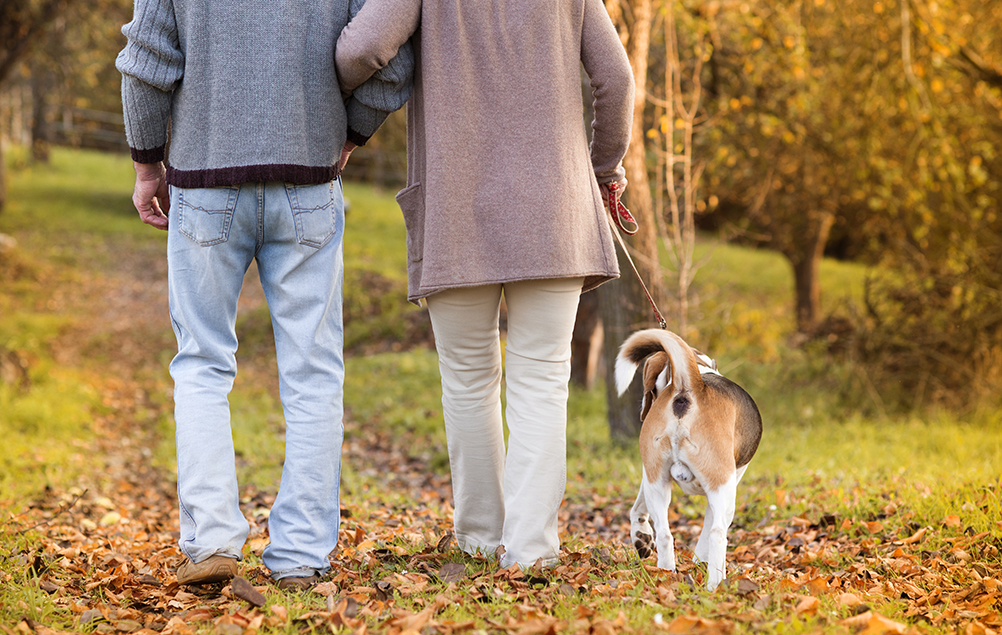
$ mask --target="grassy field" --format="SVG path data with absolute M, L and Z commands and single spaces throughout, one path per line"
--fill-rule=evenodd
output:
M 173 342 L 164 299 L 164 234 L 141 224 L 131 206 L 132 170 L 127 157 L 57 149 L 49 166 L 30 165 L 17 148 L 9 153 L 10 202 L 0 216 L 0 233 L 14 237 L 18 247 L 0 254 L 0 435 L 0 501 L 5 536 L 19 536 L 0 550 L 0 582 L 11 586 L 0 594 L 0 624 L 10 632 L 24 615 L 71 630 L 76 618 L 56 597 L 35 593 L 17 564 L 33 540 L 15 532 L 45 496 L 107 487 L 107 436 L 123 420 L 140 429 L 141 456 L 168 475 L 173 469 L 173 436 L 167 368 Z M 695 281 L 694 344 L 715 357 L 721 369 L 756 398 L 764 419 L 765 437 L 739 491 L 737 526 L 760 529 L 799 518 L 813 524 L 828 516 L 840 518 L 844 535 L 855 540 L 867 523 L 881 522 L 890 541 L 933 527 L 923 547 L 929 554 L 956 546 L 946 528 L 1002 546 L 1002 415 L 991 410 L 961 419 L 944 411 L 889 415 L 853 367 L 832 361 L 814 349 L 790 349 L 792 295 L 789 265 L 777 254 L 704 241 L 700 247 L 709 257 Z M 350 201 L 345 242 L 348 357 L 346 395 L 348 439 L 397 438 L 400 452 L 447 476 L 436 356 L 426 347 L 375 345 L 420 332 L 426 316 L 405 301 L 405 232 L 392 193 L 349 182 L 344 188 Z M 280 473 L 283 431 L 266 306 L 249 278 L 238 324 L 240 373 L 231 399 L 241 484 L 255 491 L 275 491 Z M 606 425 L 604 387 L 572 390 L 570 404 L 567 509 L 617 507 L 609 513 L 621 521 L 640 481 L 637 448 L 612 444 Z M 343 474 L 343 503 L 363 515 L 369 507 L 425 508 L 412 494 L 386 485 L 385 477 L 364 462 L 346 461 Z M 791 599 L 763 611 L 761 620 L 728 622 L 728 629 L 843 632 L 849 611 L 831 596 L 823 605 L 837 620 L 790 609 Z M 647 601 L 629 605 L 622 628 L 642 632 L 660 619 L 692 613 L 719 626 L 725 613 L 710 596 L 695 589 L 658 608 Z M 851 264 L 825 261 L 822 268 L 823 302 L 829 308 L 858 301 L 866 270 Z M 531 609 L 572 625 L 590 607 L 615 625 L 620 605 L 570 599 Z M 936 632 L 975 623 L 978 616 L 939 623 L 919 621 L 896 596 L 867 601 L 888 617 Z M 439 609 L 438 620 L 499 633 L 460 598 L 456 608 Z M 703 503 L 676 493 L 675 511 L 699 523 Z M 986 548 L 973 557 L 1001 577 L 997 547 Z M 659 584 L 635 558 L 622 568 L 646 584 Z M 438 590 L 401 604 L 417 612 L 433 602 Z M 586 533 L 565 533 L 571 552 L 586 550 Z M 415 554 L 421 547 L 393 537 L 393 549 Z M 820 569 L 830 572 L 848 568 L 845 554 Z M 401 632 L 388 621 L 376 621 L 368 629 Z M 780 597 L 782 584 L 769 577 L 772 597 Z M 517 612 L 515 601 L 497 610 Z

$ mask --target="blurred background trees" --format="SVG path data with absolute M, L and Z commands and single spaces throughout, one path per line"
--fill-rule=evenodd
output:
M 858 366 L 888 403 L 911 407 L 933 403 L 961 407 L 1002 387 L 1002 221 L 1000 217 L 1002 103 L 1002 3 L 979 0 L 605 0 L 635 69 L 639 91 L 633 143 L 626 161 L 630 183 L 626 201 L 641 222 L 642 233 L 628 239 L 633 257 L 674 330 L 699 338 L 699 263 L 693 260 L 694 231 L 783 253 L 790 266 L 796 324 L 795 344 L 818 341 Z M 115 56 L 125 43 L 119 28 L 131 18 L 131 1 L 6 0 L 0 9 L 0 142 L 32 147 L 31 160 L 44 161 L 49 143 L 124 150 Z M 397 188 L 404 178 L 404 117 L 397 113 L 353 159 L 346 176 Z M 624 262 L 623 280 L 603 290 L 606 364 L 625 332 L 654 324 L 652 314 Z M 865 302 L 859 307 L 827 307 L 821 295 L 817 269 L 824 255 L 873 265 Z
M 781 252 L 790 263 L 798 334 L 794 341 L 837 342 L 837 352 L 851 357 L 890 404 L 911 408 L 934 403 L 962 407 L 999 389 L 1002 369 L 1002 229 L 998 215 L 1000 178 L 998 144 L 1002 128 L 1002 46 L 994 35 L 1002 25 L 1002 5 L 974 0 L 664 0 L 655 3 L 654 35 L 650 43 L 645 142 L 651 174 L 666 164 L 668 172 L 651 178 L 653 196 L 668 201 L 696 200 L 673 217 L 671 205 L 658 205 L 669 231 L 662 234 L 666 248 L 685 253 L 678 225 L 693 218 L 700 230 Z M 875 266 L 864 305 L 836 315 L 825 310 L 820 293 L 818 267 L 824 255 L 864 262 Z M 687 307 L 688 286 L 681 268 L 697 264 L 675 259 L 675 307 Z M 610 0 L 613 16 L 645 4 L 634 0 Z M 669 327 L 687 324 L 684 309 Z
M 0 157 L 5 143 L 30 147 L 33 161 L 46 162 L 51 143 L 100 148 L 106 150 L 126 150 L 119 92 L 120 76 L 114 67 L 115 57 L 125 43 L 119 29 L 131 18 L 132 2 L 125 0 L 96 0 L 84 3 L 71 0 L 4 0 L 0 5 Z M 0 211 L 3 207 L 5 176 L 0 169 Z

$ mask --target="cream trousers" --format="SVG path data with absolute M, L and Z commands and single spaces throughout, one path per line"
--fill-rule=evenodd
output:
M 500 544 L 506 549 L 500 565 L 530 567 L 540 558 L 546 567 L 555 564 L 560 549 L 557 518 L 566 483 L 566 415 L 570 366 L 570 344 L 583 278 L 561 278 L 454 289 L 432 295 L 427 300 L 439 358 L 443 395 L 443 407 L 454 494 L 454 527 L 458 544 L 464 551 L 494 553 Z M 502 292 L 507 306 L 508 326 L 503 363 L 500 345 L 499 314 Z M 501 405 L 502 364 L 504 368 L 506 405 L 504 417 L 510 433 L 506 452 Z

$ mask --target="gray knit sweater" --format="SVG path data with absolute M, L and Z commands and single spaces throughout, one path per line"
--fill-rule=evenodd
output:
M 133 20 L 122 28 L 129 41 L 115 63 L 122 76 L 122 95 L 127 137 L 135 162 L 156 163 L 167 158 L 167 182 L 178 187 L 211 187 L 249 182 L 282 181 L 303 184 L 327 182 L 337 175 L 336 163 L 346 138 L 362 146 L 391 112 L 401 107 L 410 95 L 414 60 L 409 44 L 401 48 L 393 63 L 380 75 L 355 91 L 346 104 L 341 95 L 334 65 L 334 47 L 339 33 L 366 0 L 242 0 L 136 0 Z

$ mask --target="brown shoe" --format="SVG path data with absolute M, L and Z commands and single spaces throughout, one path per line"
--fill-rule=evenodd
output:
M 186 585 L 200 585 L 227 581 L 233 578 L 237 572 L 237 559 L 219 555 L 214 555 L 199 563 L 193 563 L 190 559 L 186 559 L 178 568 L 176 574 L 178 583 Z
M 319 581 L 320 577 L 317 573 L 310 576 L 300 577 L 285 577 L 277 581 L 278 589 L 285 591 L 305 591 L 310 589 Z

